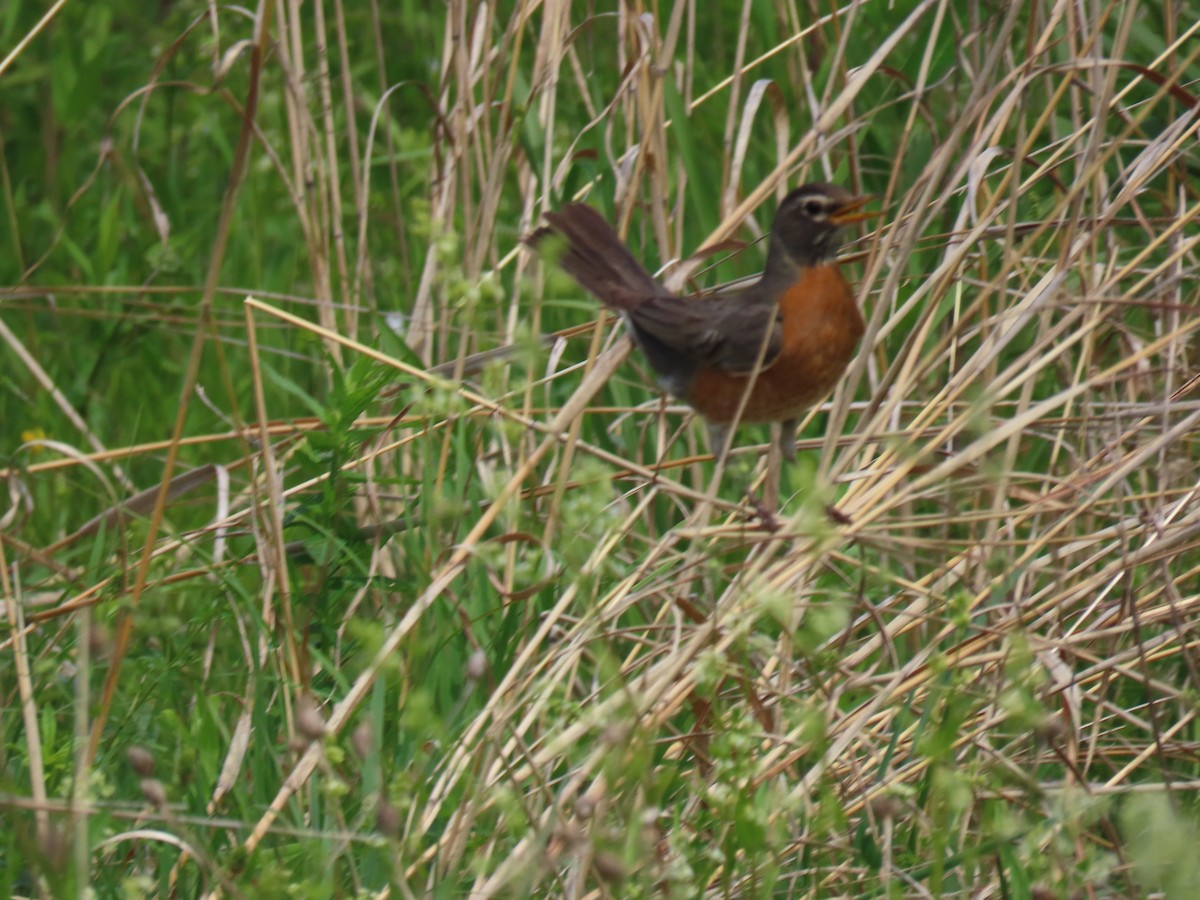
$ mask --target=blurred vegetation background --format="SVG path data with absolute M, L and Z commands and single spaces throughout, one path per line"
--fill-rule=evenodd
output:
M 7 2 L 0 12 L 0 572 L 5 622 L 0 637 L 0 895 L 127 896 L 1196 896 L 1197 606 L 1200 601 L 1200 403 L 1196 343 L 1200 230 L 1200 6 L 1177 1 L 748 0 L 713 3 L 408 3 Z M 737 455 L 718 478 L 688 411 L 661 397 L 615 321 L 520 245 L 546 210 L 583 197 L 616 223 L 638 256 L 676 290 L 704 290 L 756 274 L 776 200 L 805 180 L 830 180 L 873 195 L 887 215 L 843 252 L 870 326 L 845 384 L 802 425 L 800 460 L 784 469 L 778 509 L 763 504 L 766 428 L 742 427 Z M 510 348 L 478 369 L 471 353 Z

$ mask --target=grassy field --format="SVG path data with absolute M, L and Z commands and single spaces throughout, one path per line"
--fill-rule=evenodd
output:
M 1200 381 L 1200 9 L 1195 1 L 729 0 L 719 3 L 263 3 L 254 8 L 208 4 L 7 0 L 0 24 L 0 896 L 455 897 L 1200 897 Z M 616 223 L 636 255 L 674 289 L 704 290 L 756 274 L 776 201 L 804 180 L 829 180 L 872 195 L 886 215 L 849 235 L 842 253 L 869 325 L 844 384 L 802 423 L 799 460 L 783 467 L 778 509 L 764 502 L 769 430 L 746 425 L 722 471 L 709 458 L 701 424 L 657 390 L 618 322 L 520 243 L 549 209 L 583 198 Z M 478 369 L 467 357 L 501 345 L 514 350 Z

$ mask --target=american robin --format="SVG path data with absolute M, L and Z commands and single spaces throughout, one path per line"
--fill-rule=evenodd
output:
M 623 315 L 664 390 L 691 405 L 707 422 L 712 452 L 721 457 L 727 448 L 730 428 L 737 422 L 781 422 L 780 449 L 789 460 L 795 456 L 795 433 L 798 417 L 836 385 L 853 356 L 866 327 L 850 286 L 834 261 L 838 229 L 876 214 L 860 210 L 870 200 L 828 183 L 809 183 L 790 192 L 781 203 L 771 227 L 765 269 L 759 280 L 742 289 L 684 298 L 668 292 L 637 262 L 606 220 L 590 206 L 574 203 L 545 216 L 550 225 L 533 232 L 527 241 L 536 246 L 555 233 L 566 243 L 558 264 L 586 290 Z

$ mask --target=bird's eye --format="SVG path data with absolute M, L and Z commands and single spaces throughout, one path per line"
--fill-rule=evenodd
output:
M 824 204 L 819 199 L 811 199 L 805 202 L 804 207 L 805 212 L 810 216 L 817 218 L 821 217 L 825 212 Z

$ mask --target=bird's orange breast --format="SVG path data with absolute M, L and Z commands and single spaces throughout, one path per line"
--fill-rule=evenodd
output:
M 739 421 L 748 422 L 768 422 L 798 417 L 833 388 L 846 369 L 866 328 L 850 286 L 835 264 L 807 268 L 800 279 L 779 298 L 782 322 L 781 350 L 773 363 L 755 375 L 741 375 L 710 367 L 699 370 L 685 399 L 708 421 L 721 425 L 733 420 L 748 389 L 749 395 Z M 762 333 L 736 336 L 758 347 L 762 342 Z

